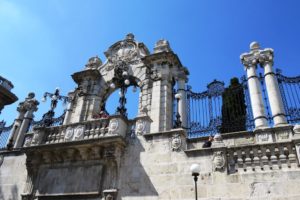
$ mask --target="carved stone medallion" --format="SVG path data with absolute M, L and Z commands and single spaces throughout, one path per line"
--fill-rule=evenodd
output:
M 180 151 L 181 145 L 182 147 L 182 142 L 181 138 L 179 134 L 174 134 L 172 138 L 171 145 L 172 150 L 175 151 Z
M 23 146 L 25 147 L 29 147 L 31 143 L 32 139 L 32 137 L 27 137 L 26 136 L 25 141 Z
M 136 126 L 136 134 L 138 135 L 142 135 L 144 133 L 146 125 L 145 126 L 145 121 L 144 121 L 140 119 L 138 121 L 137 119 Z
M 73 136 L 74 131 L 72 127 L 68 127 L 66 130 L 65 139 L 64 137 L 65 141 L 71 141 Z
M 119 121 L 116 119 L 111 119 L 109 125 L 109 133 L 111 133 L 112 134 L 116 132 L 119 126 Z
M 83 139 L 84 133 L 84 129 L 86 128 L 82 125 L 77 126 L 74 130 L 74 140 L 78 140 Z
M 216 151 L 218 152 L 214 152 L 212 160 L 213 166 L 214 171 L 223 171 L 226 163 L 225 157 L 223 152 L 221 151 Z
M 31 145 L 38 145 L 39 143 L 40 137 L 39 132 L 36 132 L 36 134 L 35 132 L 31 141 Z

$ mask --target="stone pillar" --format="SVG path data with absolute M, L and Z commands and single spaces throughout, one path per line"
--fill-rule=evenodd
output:
M 271 49 L 265 49 L 260 51 L 260 54 L 259 61 L 261 65 L 264 69 L 264 74 L 267 92 L 273 119 L 274 123 L 274 126 L 282 125 L 283 124 L 287 124 L 286 116 L 285 113 L 282 99 L 277 80 L 273 71 L 273 50 Z
M 184 79 L 183 79 L 179 79 L 177 83 L 178 85 L 178 95 L 179 93 L 181 97 L 178 104 L 178 110 L 181 117 L 182 127 L 187 127 L 187 121 L 186 104 L 187 104 L 186 99 L 185 81 Z
M 244 66 L 247 73 L 248 84 L 253 115 L 255 124 L 255 128 L 263 128 L 268 126 L 265 111 L 260 84 L 259 80 L 257 76 L 256 71 L 258 59 L 257 54 L 259 50 L 259 47 L 257 43 L 251 43 L 250 48 L 251 49 L 250 53 L 245 53 L 241 55 L 241 60 Z
M 11 135 L 9 140 L 8 147 L 11 148 L 13 147 L 14 143 L 15 142 L 18 135 L 16 134 L 19 132 L 21 124 L 22 124 L 26 110 L 23 105 L 23 102 L 21 102 L 17 108 L 17 110 L 19 113 L 17 117 L 14 122 L 13 127 L 11 131 L 11 132 L 10 136 Z
M 172 85 L 170 81 L 170 77 L 168 77 L 169 73 L 169 69 L 168 70 L 165 66 L 164 70 L 168 72 L 167 73 L 163 72 L 163 74 L 161 80 L 160 80 L 153 82 L 152 94 L 151 109 L 151 121 L 152 119 L 151 127 L 151 131 L 149 132 L 155 132 L 171 130 L 172 126 Z
M 263 104 L 262 94 L 260 86 L 260 83 L 256 74 L 256 67 L 255 65 L 251 65 L 247 67 L 246 68 L 248 81 L 248 85 L 249 89 L 250 97 L 252 108 L 252 110 L 256 128 L 267 127 L 267 120 L 265 112 L 264 103 Z
M 24 117 L 24 120 L 23 120 L 18 133 L 14 147 L 14 148 L 18 148 L 23 146 L 24 138 L 27 131 L 33 118 L 33 113 L 34 111 L 32 110 L 28 110 L 30 111 L 27 111 Z
M 71 116 L 73 109 L 75 96 L 75 92 L 74 91 L 70 91 L 72 92 L 69 92 L 68 96 L 69 100 L 69 102 L 67 102 L 67 107 L 65 116 L 63 124 L 64 125 L 68 124 L 70 121 Z
M 33 93 L 29 93 L 27 99 L 26 97 L 25 101 L 20 103 L 20 108 L 22 105 L 22 113 L 21 111 L 19 117 L 21 117 L 23 119 L 20 121 L 18 121 L 18 126 L 20 126 L 19 128 L 15 128 L 17 129 L 13 131 L 15 136 L 12 137 L 16 137 L 16 142 L 15 140 L 14 148 L 17 148 L 22 147 L 23 141 L 24 143 L 24 138 L 27 131 L 33 118 L 33 112 L 37 111 L 39 103 L 34 97 L 35 97 L 35 94 Z M 23 116 L 24 110 L 26 111 L 25 115 Z

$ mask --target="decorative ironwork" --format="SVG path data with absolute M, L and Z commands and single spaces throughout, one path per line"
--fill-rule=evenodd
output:
M 125 61 L 121 60 L 119 60 L 116 64 L 114 70 L 114 76 L 110 85 L 110 87 L 114 89 L 116 87 L 120 88 L 120 92 L 119 94 L 120 96 L 119 101 L 119 105 L 116 110 L 116 114 L 119 114 L 125 117 L 127 117 L 127 110 L 125 106 L 127 102 L 126 96 L 127 88 L 131 85 L 133 85 L 136 89 L 137 85 L 136 81 L 134 77 L 128 74 L 128 65 Z
M 188 126 L 189 138 L 203 137 L 213 135 L 219 132 L 229 132 L 253 129 L 254 124 L 250 102 L 249 93 L 245 77 L 244 76 L 238 84 L 238 79 L 234 79 L 230 87 L 226 88 L 224 87 L 224 83 L 216 80 L 209 84 L 206 91 L 199 93 L 192 92 L 190 87 L 188 87 L 187 94 L 187 100 Z
M 282 75 L 282 71 L 280 69 L 276 69 L 276 74 L 283 102 L 285 110 L 288 123 L 293 124 L 299 123 L 300 121 L 300 76 L 293 77 L 289 77 Z
M 5 126 L 6 124 L 6 122 L 2 120 L 1 122 L 0 120 L 0 149 L 6 148 L 8 143 L 13 125 L 12 123 L 10 126 Z
M 241 85 L 235 89 L 228 92 L 228 88 L 224 89 L 224 83 L 216 80 L 209 84 L 208 85 L 208 90 L 200 93 L 192 92 L 189 86 L 187 90 L 187 109 L 188 117 L 187 115 L 189 137 L 191 138 L 202 137 L 216 134 L 218 132 L 228 132 L 244 130 L 253 130 L 255 126 L 252 111 L 249 91 L 248 88 L 246 76 L 241 77 Z M 300 123 L 300 76 L 292 77 L 283 76 L 281 70 L 276 70 L 276 74 L 288 122 L 288 123 L 293 124 Z M 270 107 L 263 74 L 259 74 L 258 78 L 259 78 L 261 85 L 264 104 L 269 125 L 273 126 L 273 119 L 270 111 Z M 231 101 L 234 105 L 229 106 Z
M 37 126 L 46 126 L 44 127 L 52 126 L 58 123 L 54 120 L 60 119 L 57 121 L 62 124 L 64 116 L 66 111 L 59 117 L 58 118 L 54 118 L 55 113 L 54 111 L 57 106 L 58 101 L 61 100 L 63 101 L 63 104 L 66 104 L 72 100 L 70 98 L 66 96 L 60 95 L 60 91 L 59 88 L 56 88 L 54 93 L 45 92 L 42 100 L 44 103 L 47 99 L 47 97 L 51 98 L 51 101 L 50 110 L 43 115 L 42 120 L 41 120 L 37 122 L 36 123 Z
M 266 116 L 268 121 L 268 125 L 271 126 L 273 125 L 272 115 L 271 114 L 269 102 L 267 93 L 266 88 L 264 76 L 263 77 L 262 73 L 259 73 L 258 79 L 259 79 L 261 86 L 262 90 L 262 94 L 263 98 L 264 106 L 266 112 Z

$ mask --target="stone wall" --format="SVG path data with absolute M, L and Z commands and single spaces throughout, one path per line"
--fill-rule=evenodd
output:
M 1 156 L 0 167 L 0 199 L 7 200 L 17 200 L 21 199 L 21 195 L 25 186 L 27 173 L 26 170 L 25 164 L 26 160 L 26 156 L 20 152 L 16 151 L 16 152 L 1 153 L 0 158 Z
M 298 189 L 300 182 L 300 172 L 298 159 L 295 160 L 297 164 L 293 164 L 291 155 L 295 149 L 287 155 L 286 160 L 279 159 L 275 162 L 270 158 L 265 166 L 256 167 L 253 158 L 247 166 L 247 149 L 250 145 L 253 150 L 255 146 L 248 143 L 258 143 L 255 139 L 253 132 L 245 132 L 223 135 L 225 147 L 214 146 L 208 149 L 201 148 L 204 139 L 190 140 L 186 141 L 184 129 L 175 129 L 171 131 L 132 136 L 125 136 L 126 146 L 122 151 L 119 167 L 119 176 L 111 177 L 113 179 L 117 178 L 116 184 L 107 188 L 103 185 L 102 174 L 108 173 L 101 167 L 106 165 L 100 154 L 99 160 L 85 161 L 78 164 L 74 160 L 70 162 L 70 157 L 60 165 L 48 164 L 48 171 L 41 168 L 37 188 L 40 195 L 39 199 L 43 199 L 42 193 L 50 193 L 55 194 L 49 199 L 73 199 L 75 193 L 77 199 L 104 199 L 104 191 L 117 193 L 117 199 L 129 200 L 142 199 L 155 199 L 191 200 L 195 199 L 194 181 L 190 171 L 190 166 L 195 163 L 199 164 L 201 169 L 198 182 L 198 199 L 234 200 L 255 199 L 300 199 L 300 193 Z M 3 153 L 4 159 L 0 168 L 1 198 L 5 200 L 20 199 L 24 189 L 27 175 L 25 163 L 27 157 L 19 152 Z M 236 170 L 230 172 L 230 150 L 237 146 L 244 158 L 241 167 L 236 163 Z M 215 153 L 221 150 L 226 151 L 226 165 L 221 169 L 216 169 L 214 162 Z M 93 194 L 90 198 L 86 197 L 79 198 L 81 193 L 85 195 L 91 190 L 96 191 L 98 189 L 89 187 L 90 182 L 99 189 L 99 194 Z M 64 188 L 68 188 L 69 193 L 62 198 L 57 194 Z M 259 147 L 268 146 L 272 155 L 272 143 L 259 145 Z M 241 134 L 246 136 L 242 143 Z M 274 150 L 279 154 L 280 149 L 278 145 L 278 151 Z M 67 148 L 65 144 L 63 148 Z

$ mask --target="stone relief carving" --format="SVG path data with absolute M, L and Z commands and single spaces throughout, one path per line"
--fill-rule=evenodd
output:
M 289 131 L 283 131 L 278 133 L 277 134 L 277 139 L 280 140 L 284 140 L 289 139 L 289 134 L 290 136 Z
M 74 133 L 74 131 L 72 127 L 69 127 L 66 129 L 65 138 L 64 137 L 65 141 L 71 141 Z
M 109 134 L 115 134 L 115 133 L 117 130 L 119 126 L 119 121 L 116 119 L 111 119 L 109 125 L 109 132 L 108 130 Z
M 27 137 L 26 136 L 25 141 L 23 146 L 25 147 L 29 147 L 31 145 L 32 137 Z
M 26 97 L 24 102 L 20 102 L 17 108 L 17 111 L 22 112 L 31 111 L 33 112 L 38 110 L 37 105 L 38 107 L 39 103 L 35 98 L 35 93 L 31 92 L 30 92 L 27 97 Z
M 133 41 L 134 39 L 134 35 L 129 33 L 126 37 L 126 39 L 120 42 L 116 45 L 109 49 L 105 54 L 107 58 L 107 63 L 105 69 L 108 71 L 112 70 L 116 66 L 118 66 L 122 68 L 122 66 L 128 66 L 128 64 L 137 64 L 141 62 L 141 60 L 138 55 L 139 55 L 137 46 L 135 42 Z
M 225 156 L 223 152 L 221 151 L 216 151 L 218 152 L 214 152 L 212 160 L 213 166 L 213 170 L 216 171 L 223 171 L 226 163 Z
M 84 69 L 96 69 L 102 65 L 102 62 L 98 56 L 94 56 L 96 57 L 91 57 L 88 61 L 88 62 L 85 66 L 86 68 Z
M 268 133 L 263 133 L 258 135 L 257 134 L 258 141 L 261 142 L 268 142 L 270 140 L 270 136 L 272 136 Z
M 137 135 L 141 135 L 144 134 L 145 129 L 146 127 L 146 123 L 145 125 L 146 122 L 140 119 L 136 122 L 136 133 Z
M 78 140 L 83 139 L 85 127 L 82 125 L 78 126 L 74 129 L 74 140 Z
M 172 138 L 171 145 L 172 150 L 175 151 L 180 151 L 182 145 L 182 141 L 180 135 L 178 134 L 174 134 Z

